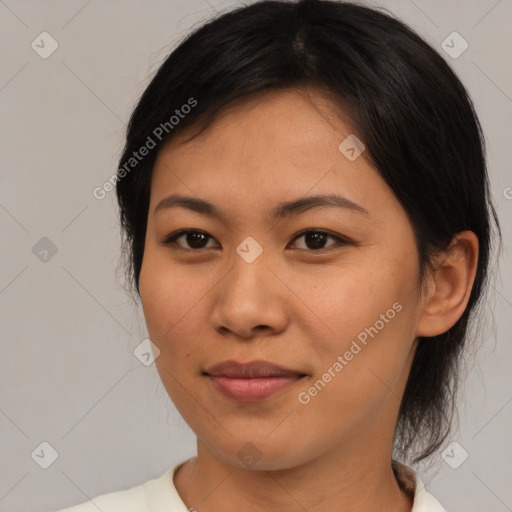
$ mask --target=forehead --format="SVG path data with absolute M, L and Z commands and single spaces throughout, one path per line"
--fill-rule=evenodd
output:
M 199 136 L 189 142 L 190 129 L 176 136 L 160 150 L 153 173 L 151 199 L 152 209 L 165 195 L 177 193 L 206 197 L 218 204 L 236 202 L 252 208 L 271 202 L 277 203 L 292 197 L 299 197 L 309 194 L 326 194 L 338 192 L 360 204 L 371 197 L 374 204 L 379 204 L 378 190 L 389 195 L 389 189 L 380 175 L 368 161 L 364 152 L 355 160 L 349 160 L 339 147 L 354 131 L 347 115 L 327 97 L 315 91 L 293 89 L 265 92 L 240 105 L 226 110 Z
M 330 135 L 337 139 L 340 134 L 354 132 L 349 115 L 322 90 L 308 88 L 261 91 L 253 95 L 249 99 L 223 109 L 212 124 L 200 135 L 187 143 L 187 139 L 194 127 L 189 128 L 171 139 L 167 147 L 172 150 L 189 149 L 197 150 L 214 145 L 244 138 L 249 146 L 258 144 L 263 140 L 272 142 L 270 149 L 278 142 L 282 146 L 287 142 L 295 146 L 324 144 L 326 148 L 331 141 L 325 139 Z
M 337 106 L 319 91 L 307 89 L 286 89 L 259 93 L 244 103 L 225 109 L 203 133 L 192 140 L 187 140 L 196 127 L 191 127 L 173 137 L 160 151 L 155 167 L 155 172 L 171 168 L 176 171 L 186 167 L 189 173 L 202 170 L 205 175 L 214 167 L 217 178 L 225 172 L 242 174 L 247 178 L 253 170 L 260 173 L 271 170 L 274 179 L 287 172 L 302 169 L 302 173 L 293 172 L 296 178 L 318 163 L 319 168 L 329 162 L 334 163 L 340 156 L 338 146 L 348 136 L 354 132 L 349 119 Z M 365 159 L 364 153 L 361 160 Z

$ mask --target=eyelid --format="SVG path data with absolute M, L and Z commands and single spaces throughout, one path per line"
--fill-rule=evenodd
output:
M 176 240 L 182 236 L 191 233 L 200 233 L 206 236 L 210 240 L 215 240 L 215 238 L 211 235 L 205 231 L 199 229 L 187 228 L 175 231 L 163 239 L 161 243 L 167 247 L 171 246 L 181 249 L 194 252 L 199 252 L 204 251 L 205 248 L 197 249 L 190 249 L 176 244 Z
M 292 242 L 301 237 L 311 232 L 315 233 L 319 233 L 335 239 L 337 239 L 337 243 L 322 249 L 318 249 L 314 250 L 310 249 L 298 249 L 313 253 L 319 253 L 323 251 L 327 251 L 333 248 L 339 247 L 340 245 L 355 244 L 347 238 L 324 229 L 320 228 L 308 228 L 303 230 L 297 234 L 293 237 Z
M 319 249 L 298 249 L 296 250 L 312 253 L 324 253 L 344 245 L 355 244 L 350 239 L 321 228 L 306 228 L 293 236 L 291 242 L 293 242 L 299 238 L 309 233 L 319 233 L 327 236 L 336 239 L 338 243 Z M 177 244 L 176 241 L 180 237 L 189 233 L 200 233 L 205 235 L 210 240 L 216 240 L 214 237 L 205 231 L 199 229 L 190 228 L 186 229 L 181 229 L 174 232 L 167 236 L 161 243 L 166 246 L 181 249 L 192 252 L 201 252 L 212 248 L 210 247 L 196 249 L 183 247 Z

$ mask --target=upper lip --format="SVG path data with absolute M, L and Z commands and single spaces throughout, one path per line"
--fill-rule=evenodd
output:
M 205 370 L 205 373 L 210 376 L 217 376 L 233 378 L 245 378 L 284 377 L 290 377 L 305 376 L 304 372 L 288 369 L 266 361 L 255 361 L 243 363 L 232 360 L 227 360 L 212 366 Z

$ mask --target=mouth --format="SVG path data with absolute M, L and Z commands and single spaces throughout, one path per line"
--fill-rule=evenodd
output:
M 303 372 L 289 369 L 264 361 L 257 361 L 246 363 L 242 363 L 235 361 L 225 361 L 207 369 L 202 374 L 207 377 L 215 390 L 231 400 L 240 403 L 252 403 L 261 401 L 289 388 L 308 375 Z

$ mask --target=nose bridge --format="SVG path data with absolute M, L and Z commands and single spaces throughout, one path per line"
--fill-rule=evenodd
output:
M 266 326 L 275 331 L 282 329 L 286 322 L 285 308 L 276 282 L 276 278 L 266 265 L 270 262 L 263 248 L 253 237 L 247 237 L 236 248 L 230 258 L 230 270 L 223 280 L 216 297 L 213 314 L 213 320 L 217 329 L 224 328 L 245 337 L 250 336 L 252 330 L 256 327 Z
M 268 254 L 264 251 L 262 246 L 252 237 L 246 237 L 236 248 L 231 256 L 231 270 L 227 277 L 228 288 L 227 293 L 232 295 L 239 300 L 246 299 L 252 302 L 260 300 L 264 300 L 266 293 L 272 292 L 268 288 L 268 274 L 272 275 L 267 267 L 268 259 Z

